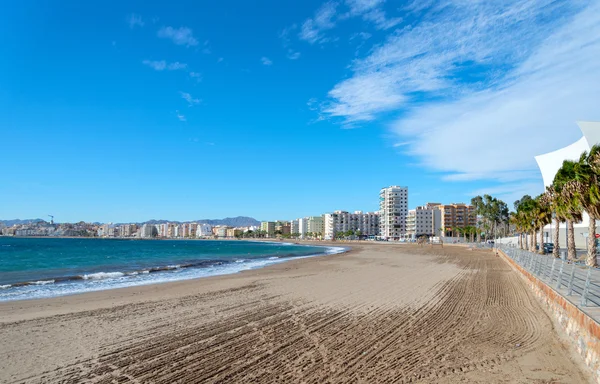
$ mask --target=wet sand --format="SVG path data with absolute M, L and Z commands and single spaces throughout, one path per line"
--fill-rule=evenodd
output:
M 554 331 L 552 322 L 517 274 L 503 261 L 488 251 L 472 251 L 456 246 L 421 248 L 415 245 L 374 244 L 353 245 L 350 253 L 297 260 L 237 274 L 147 286 L 118 289 L 50 299 L 0 303 L 0 382 L 185 383 L 195 382 L 218 383 L 349 383 L 399 382 L 436 383 L 474 382 L 479 383 L 584 383 L 590 381 L 580 363 Z

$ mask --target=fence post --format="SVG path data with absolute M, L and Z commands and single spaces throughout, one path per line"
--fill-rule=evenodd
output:
M 591 269 L 592 268 L 588 267 L 588 271 L 584 288 L 581 299 L 580 305 L 583 306 L 587 306 L 587 298 L 589 291 L 590 282 L 591 278 Z
M 549 279 L 549 283 L 551 283 L 553 279 L 553 272 L 555 268 L 556 258 L 553 258 L 552 268 L 551 269 Z
M 570 296 L 572 293 L 573 289 L 573 285 L 575 273 L 575 269 L 576 267 L 574 263 L 572 265 L 572 270 L 569 279 L 568 287 L 567 292 L 567 296 Z
M 562 281 L 562 277 L 564 265 L 564 260 L 561 260 L 561 264 L 558 276 L 557 289 L 560 289 L 561 287 Z

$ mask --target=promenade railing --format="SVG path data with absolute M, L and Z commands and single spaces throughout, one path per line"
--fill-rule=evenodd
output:
M 571 262 L 560 258 L 556 258 L 551 254 L 544 255 L 517 248 L 513 246 L 503 245 L 497 245 L 497 248 L 501 250 L 509 257 L 525 269 L 579 307 L 600 307 L 600 270 L 596 268 L 591 268 L 576 262 Z M 482 244 L 477 246 L 489 248 L 490 244 Z

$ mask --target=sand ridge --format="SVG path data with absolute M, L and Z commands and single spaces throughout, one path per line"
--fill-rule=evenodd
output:
M 554 332 L 551 321 L 517 274 L 501 259 L 486 251 L 468 251 L 463 247 L 425 248 L 408 245 L 358 245 L 350 253 L 295 261 L 241 274 L 148 287 L 100 292 L 58 299 L 1 304 L 0 340 L 7 357 L 0 360 L 0 382 L 183 383 L 196 382 L 209 383 L 348 383 L 444 383 L 467 382 L 494 383 L 581 383 L 589 380 Z

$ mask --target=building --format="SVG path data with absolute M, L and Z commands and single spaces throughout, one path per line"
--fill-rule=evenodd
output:
M 278 234 L 285 235 L 289 235 L 291 232 L 291 226 L 289 222 L 285 221 L 277 221 L 275 224 L 275 233 Z
M 293 235 L 299 234 L 299 219 L 295 219 L 297 220 L 292 220 L 290 223 L 290 233 Z
M 141 228 L 140 236 L 143 238 L 152 238 L 157 236 L 158 232 L 155 226 L 151 224 L 144 224 Z
M 227 230 L 231 228 L 230 227 L 222 226 L 218 226 L 216 232 L 216 236 L 223 238 L 227 237 Z
M 338 233 L 345 233 L 352 230 L 356 235 L 367 236 L 375 236 L 379 235 L 379 214 L 374 212 L 363 213 L 362 211 L 355 211 L 353 214 L 346 211 L 334 211 L 334 212 L 323 215 L 323 233 L 325 239 L 334 239 Z
M 406 232 L 406 218 L 408 214 L 408 187 L 391 186 L 386 188 L 382 188 L 379 195 L 380 202 L 379 217 L 379 233 L 382 238 L 396 240 L 403 238 Z
M 203 223 L 201 223 L 197 225 L 196 232 L 196 236 L 200 238 L 201 237 L 208 237 L 213 236 L 213 234 L 212 229 L 213 229 L 212 225 Z
M 535 158 L 543 178 L 544 187 L 551 185 L 557 172 L 560 168 L 564 160 L 572 160 L 577 161 L 583 151 L 589 151 L 593 145 L 600 144 L 600 122 L 591 122 L 579 121 L 577 123 L 582 133 L 582 137 L 577 141 L 567 146 L 552 152 L 537 156 Z M 579 248 L 587 248 L 587 243 L 589 216 L 584 213 L 582 222 L 574 224 L 576 234 L 575 239 L 576 246 Z M 553 230 L 555 223 L 554 222 L 544 228 L 544 235 L 548 242 L 552 242 Z M 566 223 L 560 223 L 559 228 L 565 229 L 559 231 L 559 243 L 562 245 L 566 244 Z M 597 220 L 597 227 L 600 223 Z
M 441 229 L 442 236 L 450 236 L 455 237 L 460 236 L 456 229 L 461 229 L 470 226 L 475 227 L 477 223 L 477 217 L 475 207 L 473 206 L 462 203 L 451 203 L 453 204 L 442 205 L 438 205 L 434 208 L 438 210 L 440 215 Z
M 324 221 L 323 216 L 312 216 L 307 218 L 307 232 L 313 234 L 313 236 L 318 237 L 323 236 L 324 230 Z
M 268 236 L 266 237 L 270 237 L 274 236 L 275 230 L 275 222 L 261 222 L 261 231 L 266 232 L 264 233 Z
M 240 229 L 236 228 L 227 228 L 226 231 L 226 237 L 230 238 L 234 238 L 240 236 L 244 232 Z
M 440 236 L 441 220 L 441 211 L 434 208 L 440 205 L 439 203 L 427 203 L 426 205 L 417 207 L 417 208 L 409 211 L 406 222 L 406 239 L 414 240 L 422 236 Z

